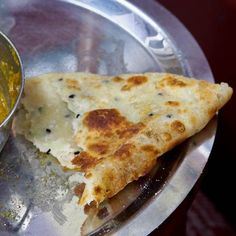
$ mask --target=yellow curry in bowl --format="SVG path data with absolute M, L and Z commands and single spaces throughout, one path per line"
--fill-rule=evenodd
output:
M 21 77 L 19 72 L 14 72 L 13 68 L 7 63 L 3 61 L 0 61 L 0 125 L 7 116 L 13 107 L 16 101 L 17 97 L 19 93 L 20 85 L 20 81 Z
M 12 43 L 7 36 L 0 31 L 0 153 L 8 138 L 10 133 L 13 117 L 23 91 L 24 84 L 24 80 L 23 69 L 20 57 L 16 49 Z

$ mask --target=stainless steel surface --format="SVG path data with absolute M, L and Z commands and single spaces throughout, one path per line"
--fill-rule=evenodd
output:
M 0 32 L 0 83 L 1 103 L 3 103 L 6 108 L 6 117 L 4 114 L 4 120 L 0 121 L 0 152 L 7 141 L 9 135 L 12 119 L 22 93 L 24 82 L 22 66 L 19 55 L 14 46 L 10 41 L 4 34 Z M 4 112 L 1 109 L 0 112 Z
M 26 0 L 22 1 L 10 0 L 2 0 L 1 5 L 0 20 L 12 22 L 11 26 L 4 29 L 20 51 L 27 77 L 53 71 L 87 71 L 105 74 L 113 74 L 133 72 L 158 71 L 171 72 L 213 81 L 212 75 L 207 62 L 200 48 L 190 34 L 179 21 L 161 6 L 153 1 L 134 0 L 130 1 L 95 0 Z M 69 172 L 64 172 L 52 157 L 38 157 L 38 153 L 31 144 L 27 142 L 21 137 L 12 134 L 0 157 L 0 185 L 5 191 L 0 193 L 0 235 L 69 235 L 67 229 L 71 223 L 75 224 L 80 220 L 73 216 L 69 219 L 64 213 L 64 208 L 72 197 L 71 187 L 68 183 L 69 178 L 75 173 Z M 174 211 L 187 195 L 201 174 L 207 161 L 213 144 L 217 121 L 213 120 L 203 131 L 161 158 L 156 167 L 149 175 L 130 185 L 107 204 L 113 212 L 103 220 L 98 220 L 96 216 L 90 217 L 86 222 L 82 232 L 93 235 L 111 232 L 117 235 L 146 235 L 156 228 Z M 74 228 L 74 235 L 79 234 L 79 226 Z

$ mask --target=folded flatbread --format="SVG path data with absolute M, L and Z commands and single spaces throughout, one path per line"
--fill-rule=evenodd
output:
M 85 174 L 85 186 L 80 201 L 82 205 L 93 203 L 99 204 L 105 199 L 113 196 L 121 190 L 129 183 L 148 173 L 154 166 L 157 158 L 191 136 L 203 129 L 220 108 L 229 100 L 232 94 L 232 89 L 226 83 L 214 84 L 204 81 L 171 74 L 158 73 L 130 74 L 115 76 L 105 76 L 82 73 L 69 73 L 65 74 L 53 73 L 36 77 L 26 80 L 22 107 L 18 114 L 14 123 L 16 132 L 22 134 L 36 146 L 42 152 L 50 153 L 57 158 L 62 167 L 79 170 Z

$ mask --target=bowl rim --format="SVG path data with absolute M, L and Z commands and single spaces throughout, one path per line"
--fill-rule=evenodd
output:
M 17 58 L 19 62 L 19 69 L 21 78 L 20 89 L 15 102 L 14 106 L 13 106 L 8 114 L 2 122 L 1 124 L 0 122 L 0 128 L 6 125 L 12 117 L 18 105 L 22 95 L 24 87 L 25 81 L 25 79 L 23 65 L 21 58 L 18 51 L 13 43 L 8 37 L 8 36 L 1 31 L 0 32 L 0 37 L 2 37 L 10 46 L 15 51 Z

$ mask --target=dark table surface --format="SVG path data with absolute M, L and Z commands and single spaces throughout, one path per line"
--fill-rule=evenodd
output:
M 175 15 L 187 28 L 193 35 L 203 50 L 208 60 L 215 78 L 216 82 L 227 82 L 232 87 L 236 89 L 236 65 L 235 61 L 236 53 L 236 0 L 159 0 L 159 2 Z M 219 121 L 216 139 L 212 153 L 206 169 L 202 184 L 202 189 L 220 212 L 224 215 L 227 221 L 236 229 L 236 191 L 234 191 L 236 184 L 236 142 L 236 123 L 235 110 L 236 98 L 234 94 L 231 100 L 222 110 L 219 114 Z

